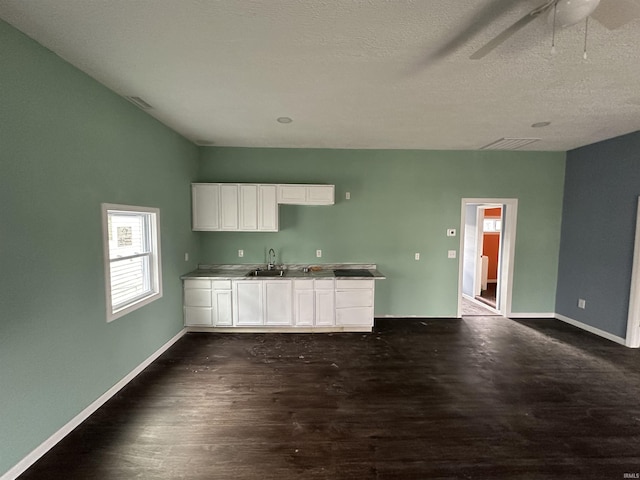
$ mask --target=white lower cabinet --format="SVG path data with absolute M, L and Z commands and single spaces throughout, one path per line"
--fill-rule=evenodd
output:
M 373 326 L 374 296 L 374 280 L 353 280 L 311 279 L 244 279 L 240 280 L 202 279 L 185 279 L 184 284 L 184 318 L 186 326 L 203 327 L 340 327 L 348 331 L 351 326 L 357 331 Z
M 335 302 L 334 297 L 335 291 L 333 279 L 329 280 L 315 280 L 315 326 L 330 326 L 335 325 Z
M 212 320 L 213 326 L 233 326 L 233 314 L 232 289 L 230 280 L 214 280 L 212 283 Z
M 315 303 L 314 280 L 312 279 L 293 280 L 294 302 L 294 324 L 297 326 L 305 326 L 309 327 L 314 325 L 315 313 Z
M 185 280 L 184 285 L 184 315 L 185 325 L 192 326 L 212 326 L 212 308 L 211 285 L 211 281 L 207 279 L 203 280 L 197 279 Z
M 336 325 L 343 326 L 364 326 L 373 324 L 374 308 L 374 280 L 336 280 Z
M 293 317 L 292 312 L 293 301 L 292 294 L 292 282 L 289 280 L 263 280 L 264 288 L 264 315 L 265 325 L 283 326 L 292 324 Z
M 238 280 L 232 282 L 233 286 L 233 326 L 252 326 L 263 325 L 263 288 L 264 280 Z

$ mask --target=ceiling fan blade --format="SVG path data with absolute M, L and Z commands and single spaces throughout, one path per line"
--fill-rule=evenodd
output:
M 554 4 L 556 0 L 550 0 L 528 13 L 512 25 L 503 31 L 482 47 L 471 55 L 470 59 L 476 60 L 484 57 L 501 44 L 540 15 L 550 9 Z
M 623 26 L 640 17 L 640 4 L 632 0 L 601 0 L 598 6 L 591 16 L 593 18 L 609 30 L 614 30 Z
M 442 45 L 430 51 L 427 56 L 427 60 L 439 59 L 444 57 L 456 50 L 467 42 L 479 32 L 484 29 L 497 18 L 509 9 L 513 8 L 514 4 L 514 0 L 493 0 L 484 7 L 474 13 L 467 23 L 459 28 L 458 33 L 451 37 Z

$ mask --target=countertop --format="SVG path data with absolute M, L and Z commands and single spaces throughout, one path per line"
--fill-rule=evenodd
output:
M 222 265 L 198 265 L 198 269 L 181 276 L 181 280 L 188 279 L 195 279 L 210 278 L 230 280 L 243 278 L 276 280 L 281 279 L 309 278 L 326 279 L 332 278 L 356 280 L 381 280 L 386 278 L 382 273 L 378 271 L 376 264 L 319 264 L 309 265 L 293 264 L 277 265 L 276 270 L 285 270 L 283 276 L 267 276 L 253 277 L 248 276 L 249 272 L 259 269 L 266 270 L 266 265 L 262 264 L 226 264 Z M 373 276 L 337 276 L 333 273 L 335 269 L 362 269 L 369 270 Z M 308 272 L 302 271 L 306 267 L 313 269 Z

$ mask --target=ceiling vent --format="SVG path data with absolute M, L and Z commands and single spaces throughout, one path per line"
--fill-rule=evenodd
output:
M 144 110 L 152 109 L 153 107 L 145 101 L 140 97 L 136 96 L 126 96 L 125 98 L 140 108 Z
M 539 138 L 503 138 L 499 139 L 480 148 L 486 150 L 515 150 L 540 140 Z

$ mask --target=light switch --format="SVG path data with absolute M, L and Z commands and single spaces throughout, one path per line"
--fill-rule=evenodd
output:
M 350 200 L 351 197 L 350 192 L 346 192 L 345 197 L 346 200 Z
M 448 253 L 448 258 L 451 259 L 455 259 L 457 254 L 456 250 L 449 250 Z
M 187 262 L 189 261 L 189 253 L 187 253 L 189 252 L 185 253 L 184 257 L 184 261 Z

